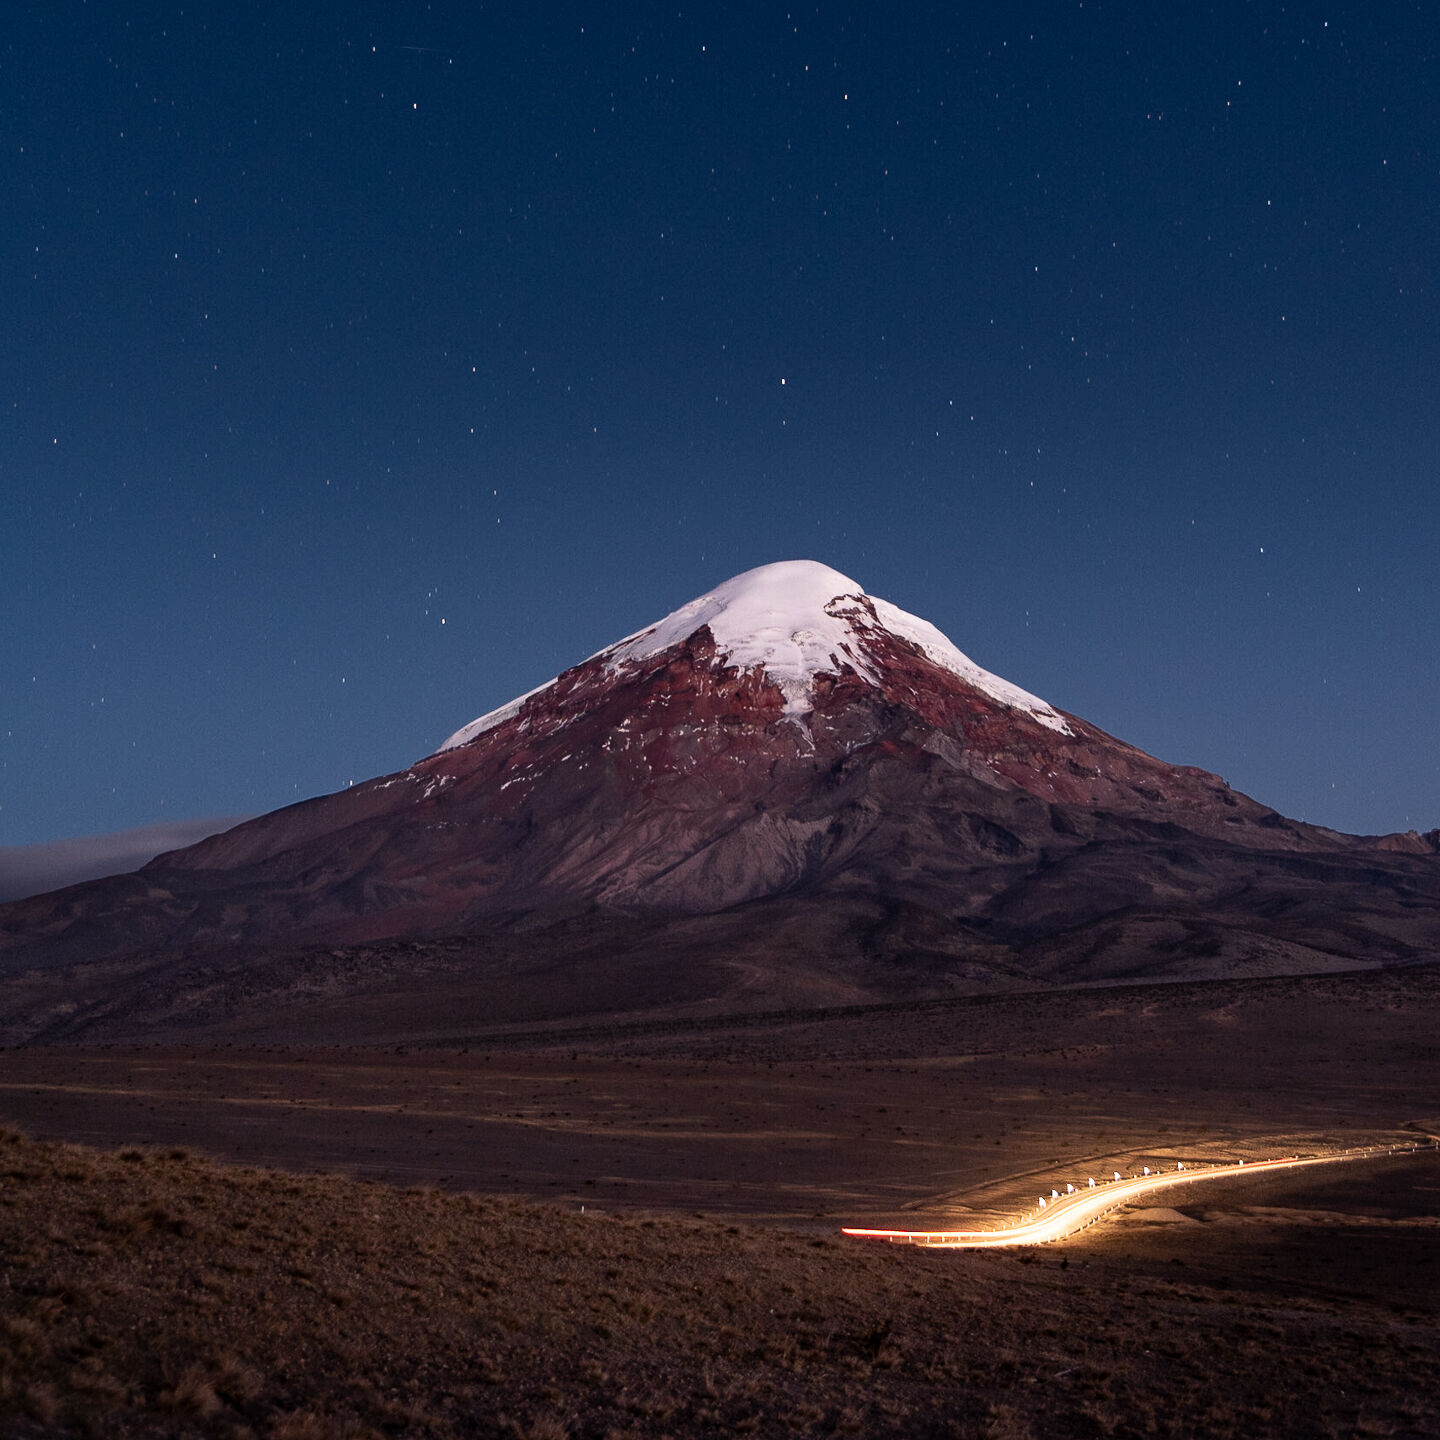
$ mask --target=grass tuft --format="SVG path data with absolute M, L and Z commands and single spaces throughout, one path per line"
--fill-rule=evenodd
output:
M 180 1415 L 203 1418 L 217 1413 L 223 1406 L 207 1368 L 200 1365 L 190 1365 L 173 1386 L 161 1392 L 157 1399 L 157 1408 Z

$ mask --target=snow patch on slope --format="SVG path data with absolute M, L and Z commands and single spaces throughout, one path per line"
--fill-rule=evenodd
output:
M 967 657 L 935 626 L 881 599 L 871 597 L 871 601 L 882 624 L 893 634 L 917 645 L 932 662 L 950 671 L 1007 707 L 1025 712 L 1039 723 L 1062 734 L 1073 733 L 1064 718 L 1049 704 L 1012 683 L 985 670 Z
M 480 735 L 515 717 L 527 701 L 550 687 L 555 682 L 551 679 L 472 721 L 450 736 L 434 753 L 439 754 L 463 746 Z
M 881 679 L 865 643 L 866 624 L 857 622 L 856 607 L 835 604 L 843 599 L 871 605 L 884 630 L 915 645 L 932 661 L 1005 706 L 1020 711 L 1059 733 L 1072 733 L 1062 716 L 1045 702 L 976 665 L 932 625 L 883 600 L 867 597 L 856 582 L 817 561 L 791 561 L 762 566 L 735 577 L 655 623 L 590 657 L 613 672 L 632 662 L 645 660 L 682 642 L 706 625 L 724 662 L 742 670 L 763 669 L 786 697 L 786 714 L 798 718 L 813 709 L 813 679 L 820 672 L 836 673 L 845 665 L 873 683 Z M 436 753 L 457 748 L 516 715 L 527 700 L 546 689 L 553 680 L 476 719 L 453 734 Z

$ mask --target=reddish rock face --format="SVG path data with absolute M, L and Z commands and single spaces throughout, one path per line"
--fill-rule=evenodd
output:
M 1203 771 L 1166 764 L 983 673 L 972 682 L 950 654 L 882 621 L 881 602 L 844 592 L 825 606 L 841 640 L 799 690 L 794 673 L 735 665 L 723 615 L 651 653 L 632 640 L 577 666 L 473 734 L 401 772 L 259 818 L 123 876 L 0 908 L 0 962 L 8 971 L 145 954 L 198 956 L 453 937 L 514 956 L 516 944 L 564 970 L 613 936 L 606 964 L 637 942 L 662 949 L 683 927 L 690 963 L 712 951 L 733 968 L 758 955 L 774 979 L 757 995 L 864 998 L 1009 984 L 1256 972 L 1413 960 L 1440 948 L 1440 873 L 1435 835 L 1362 840 L 1287 820 Z

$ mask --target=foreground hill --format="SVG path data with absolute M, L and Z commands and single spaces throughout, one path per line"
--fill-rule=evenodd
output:
M 1253 1190 L 1242 1222 L 1122 1227 L 1077 1245 L 1008 1254 L 926 1253 L 705 1220 L 585 1213 L 506 1200 L 212 1165 L 181 1150 L 104 1152 L 31 1142 L 12 1132 L 1 1135 L 0 1431 L 8 1435 L 267 1437 L 284 1440 L 407 1436 L 603 1440 L 671 1435 L 1072 1436 L 1160 1434 L 1226 1436 L 1426 1435 L 1440 1427 L 1440 1359 L 1433 1294 L 1391 1304 L 1384 1275 L 1436 1261 L 1434 1229 L 1311 1210 L 1257 1210 L 1286 1200 Z M 1400 1193 L 1435 1180 L 1419 1156 L 1369 1180 Z M 1360 1259 L 1338 1273 L 1317 1263 L 1335 1249 Z
M 453 735 L 437 752 L 405 770 L 253 820 L 125 875 L 0 907 L 0 972 L 10 976 L 0 1034 L 12 1040 L 138 1034 L 148 1025 L 182 1028 L 321 994 L 354 1005 L 348 1038 L 384 1038 L 387 1008 L 473 1015 L 480 995 L 494 1024 L 614 1011 L 776 1007 L 1039 985 L 1320 970 L 1416 961 L 1440 954 L 1440 834 L 1358 838 L 1289 820 L 1202 770 L 1168 765 L 979 668 L 933 627 L 814 562 L 788 562 L 741 575 Z

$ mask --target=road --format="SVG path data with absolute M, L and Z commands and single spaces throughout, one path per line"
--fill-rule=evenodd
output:
M 968 1231 L 908 1231 L 845 1227 L 841 1233 L 852 1237 L 937 1248 L 982 1248 L 1047 1243 L 1058 1240 L 1089 1226 L 1113 1210 L 1162 1189 L 1243 1175 L 1291 1170 L 1363 1160 L 1421 1149 L 1417 1146 L 1369 1146 L 1321 1155 L 1192 1167 L 1179 1161 L 1176 1169 L 1160 1170 L 1101 1181 L 1088 1176 L 1080 1182 L 1061 1182 L 1067 1189 L 1051 1185 L 1051 1194 L 1012 1225 Z

